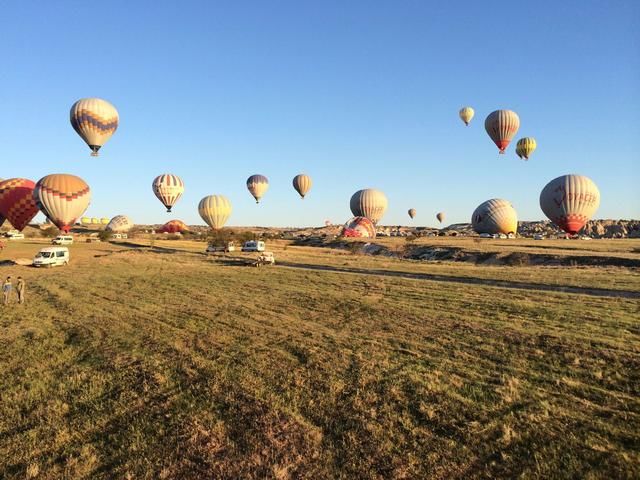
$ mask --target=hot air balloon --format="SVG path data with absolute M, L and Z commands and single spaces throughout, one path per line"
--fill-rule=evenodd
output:
M 198 211 L 203 220 L 213 229 L 219 229 L 224 226 L 231 214 L 232 208 L 230 201 L 224 195 L 210 195 L 201 200 L 198 207 Z
M 255 199 L 257 204 L 258 203 L 269 187 L 269 183 L 267 177 L 257 174 L 249 177 L 246 183 L 247 187 L 251 194 Z
M 0 216 L 2 219 L 0 226 L 6 218 L 16 230 L 22 231 L 38 213 L 38 207 L 33 197 L 33 193 L 35 185 L 33 181 L 22 178 L 12 178 L 0 182 Z
M 477 233 L 500 234 L 517 233 L 517 214 L 510 202 L 500 199 L 491 199 L 479 205 L 473 213 L 472 218 L 472 224 L 473 228 Z
M 485 129 L 490 137 L 498 147 L 500 154 L 504 154 L 505 150 L 514 136 L 518 131 L 520 123 L 518 115 L 514 112 L 510 110 L 497 110 L 488 115 L 485 121 Z
M 367 217 L 357 216 L 346 222 L 340 236 L 347 237 L 376 238 L 376 231 L 375 226 L 371 220 Z
M 436 217 L 440 224 L 441 223 L 444 221 L 444 220 L 446 216 L 444 212 L 440 212 L 436 214 Z
M 184 184 L 181 178 L 172 174 L 162 174 L 155 178 L 152 184 L 153 191 L 156 196 L 167 209 L 167 212 L 171 212 L 172 207 L 174 206 L 181 197 L 184 192 Z
M 331 220 L 327 219 L 324 221 L 324 225 L 326 226 L 330 226 L 332 224 Z
M 5 221 L 6 220 L 4 216 L 3 217 L 1 213 L 0 215 L 0 228 L 2 227 Z M 0 183 L 5 179 L 0 178 Z
M 375 225 L 381 219 L 386 211 L 388 205 L 388 201 L 384 193 L 378 190 L 372 189 L 362 189 L 353 194 L 350 200 L 350 208 L 354 216 L 363 216 L 369 218 Z
M 110 221 L 110 219 L 105 217 L 101 217 L 103 218 L 100 218 L 100 224 L 107 226 Z
M 74 103 L 70 111 L 70 122 L 74 129 L 87 144 L 92 151 L 91 156 L 98 156 L 98 151 L 111 137 L 118 127 L 119 117 L 116 109 L 113 105 L 106 101 L 98 98 L 83 98 Z
M 37 182 L 33 194 L 39 209 L 63 232 L 68 233 L 77 218 L 81 217 L 88 207 L 91 199 L 91 191 L 86 182 L 77 176 L 65 174 L 53 174 L 44 177 Z
M 462 121 L 468 126 L 474 116 L 475 113 L 473 108 L 466 106 L 468 107 L 464 107 L 459 111 L 459 115 Z
M 188 226 L 180 220 L 172 220 L 165 223 L 159 230 L 160 233 L 167 233 L 172 234 L 185 232 L 189 230 Z
M 569 174 L 554 179 L 544 187 L 540 195 L 540 206 L 545 215 L 560 228 L 566 232 L 573 235 L 580 231 L 598 208 L 600 203 L 600 193 L 596 185 L 590 178 L 581 175 Z
M 312 186 L 312 182 L 311 177 L 305 174 L 297 174 L 293 179 L 293 186 L 295 190 L 299 193 L 303 200 L 305 196 L 308 193 Z
M 99 218 L 95 217 L 92 217 L 91 222 L 94 225 L 99 225 L 100 223 L 100 222 Z
M 528 160 L 530 155 L 533 153 L 537 146 L 536 140 L 532 137 L 525 137 L 520 139 L 519 139 L 516 145 L 516 154 L 522 159 Z
M 91 223 L 91 218 L 89 217 L 82 217 L 81 220 L 81 225 L 90 225 Z
M 129 232 L 134 225 L 133 221 L 129 217 L 125 215 L 117 215 L 110 220 L 106 226 L 105 230 L 110 231 L 116 233 L 124 233 Z
M 416 209 L 412 208 L 408 210 L 408 214 L 412 220 L 416 215 Z

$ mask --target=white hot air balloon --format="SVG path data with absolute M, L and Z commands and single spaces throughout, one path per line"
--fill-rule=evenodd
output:
M 228 198 L 222 195 L 210 195 L 202 199 L 199 204 L 198 211 L 201 217 L 212 229 L 216 230 L 222 228 L 226 223 L 232 212 L 232 206 Z

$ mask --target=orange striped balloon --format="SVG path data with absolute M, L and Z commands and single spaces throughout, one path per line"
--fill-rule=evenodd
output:
M 510 142 L 516 134 L 519 128 L 520 122 L 518 114 L 510 110 L 497 110 L 488 115 L 485 121 L 485 129 L 490 137 L 498 147 L 500 154 L 504 154 L 506 149 Z
M 67 174 L 53 174 L 44 177 L 37 182 L 33 194 L 39 208 L 51 222 L 67 234 L 78 218 L 82 216 L 88 207 L 91 199 L 91 190 L 84 180 L 76 176 Z
M 98 152 L 102 146 L 106 143 L 117 129 L 119 122 L 119 116 L 115 107 L 110 103 L 105 100 L 98 98 L 83 98 L 74 103 L 70 111 L 70 121 L 72 126 L 81 138 L 85 141 L 92 151 L 91 156 L 98 156 Z
M 162 174 L 155 178 L 152 184 L 153 191 L 156 196 L 167 209 L 167 212 L 171 212 L 172 207 L 174 206 L 181 197 L 184 192 L 184 184 L 181 178 L 172 174 Z

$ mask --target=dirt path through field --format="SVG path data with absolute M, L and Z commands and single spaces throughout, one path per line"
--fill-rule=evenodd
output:
M 571 286 L 552 285 L 537 283 L 515 282 L 503 280 L 485 279 L 423 273 L 418 273 L 373 269 L 364 269 L 352 267 L 341 267 L 280 261 L 276 264 L 281 267 L 352 274 L 361 274 L 422 280 L 486 286 L 511 289 L 545 291 L 576 294 L 598 297 L 607 297 L 633 299 L 640 299 L 640 291 L 618 290 L 599 288 L 591 288 Z

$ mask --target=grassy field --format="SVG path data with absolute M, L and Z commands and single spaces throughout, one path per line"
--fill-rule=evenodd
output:
M 278 478 L 639 478 L 640 470 L 640 273 L 632 267 L 487 266 L 449 262 L 424 262 L 358 255 L 342 250 L 294 246 L 286 242 L 271 243 L 279 265 L 257 269 L 241 266 L 243 255 L 205 257 L 202 242 L 161 241 L 151 250 L 144 241 L 122 244 L 75 244 L 69 267 L 43 270 L 12 265 L 0 267 L 0 275 L 24 276 L 28 286 L 27 305 L 0 308 L 0 478 Z M 425 239 L 420 242 L 475 248 L 640 259 L 640 241 L 473 242 L 466 239 Z M 0 259 L 31 258 L 44 242 L 29 241 L 8 245 Z M 384 239 L 391 246 L 402 239 Z

